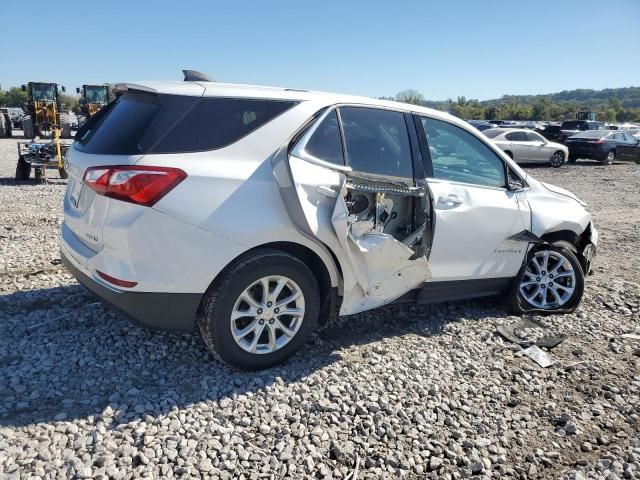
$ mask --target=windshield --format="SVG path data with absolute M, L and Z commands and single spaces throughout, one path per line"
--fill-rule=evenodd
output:
M 106 104 L 108 99 L 107 98 L 107 88 L 103 86 L 85 86 L 84 93 L 86 103 L 101 103 Z
M 55 94 L 56 90 L 55 85 L 47 84 L 31 84 L 31 91 L 33 100 L 38 101 L 55 101 Z

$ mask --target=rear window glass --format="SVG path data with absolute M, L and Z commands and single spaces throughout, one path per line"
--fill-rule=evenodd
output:
M 496 129 L 492 129 L 490 130 L 486 130 L 482 133 L 489 138 L 494 138 L 505 132 L 502 130 Z
M 93 154 L 132 155 L 148 153 L 174 153 L 212 150 L 228 146 L 255 130 L 294 105 L 297 102 L 262 99 L 206 98 L 129 92 L 122 96 L 101 115 L 91 119 L 77 134 L 76 149 Z
M 575 135 L 569 138 L 600 138 L 607 137 L 611 134 L 610 133 L 602 130 L 598 131 L 597 130 L 593 131 L 594 130 L 590 131 L 586 131 Z

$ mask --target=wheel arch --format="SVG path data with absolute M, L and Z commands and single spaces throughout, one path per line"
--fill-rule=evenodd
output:
M 203 304 L 207 292 L 211 290 L 226 273 L 237 263 L 259 250 L 270 249 L 280 250 L 293 256 L 302 261 L 312 272 L 317 280 L 321 299 L 320 321 L 321 325 L 336 315 L 339 309 L 339 286 L 341 282 L 342 274 L 339 263 L 334 253 L 327 249 L 332 258 L 333 265 L 327 265 L 326 261 L 322 259 L 320 255 L 309 247 L 299 243 L 287 241 L 276 241 L 257 245 L 245 251 L 233 259 L 214 277 L 203 295 L 198 308 L 198 316 L 202 313 Z

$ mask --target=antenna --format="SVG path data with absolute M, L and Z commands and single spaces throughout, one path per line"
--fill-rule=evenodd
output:
M 215 82 L 215 80 L 207 75 L 198 71 L 194 70 L 182 70 L 184 77 L 184 81 L 196 81 Z

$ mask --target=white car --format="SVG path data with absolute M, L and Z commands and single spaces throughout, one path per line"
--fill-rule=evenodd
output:
M 530 130 L 522 129 L 511 129 L 497 128 L 495 129 L 486 130 L 482 133 L 489 138 L 510 157 L 518 163 L 547 163 L 551 166 L 557 168 L 563 165 L 567 159 L 569 154 L 567 147 L 561 144 L 549 141 L 539 134 Z
M 405 103 L 290 89 L 190 81 L 121 84 L 119 100 L 92 117 L 78 132 L 65 160 L 70 177 L 64 201 L 61 249 L 63 261 L 79 281 L 118 310 L 149 327 L 188 332 L 198 326 L 207 345 L 229 364 L 245 369 L 260 369 L 282 362 L 305 343 L 318 324 L 336 315 L 350 315 L 393 302 L 401 297 L 421 303 L 502 295 L 514 311 L 572 312 L 579 304 L 598 236 L 583 202 L 567 191 L 535 180 L 473 127 L 449 114 Z

